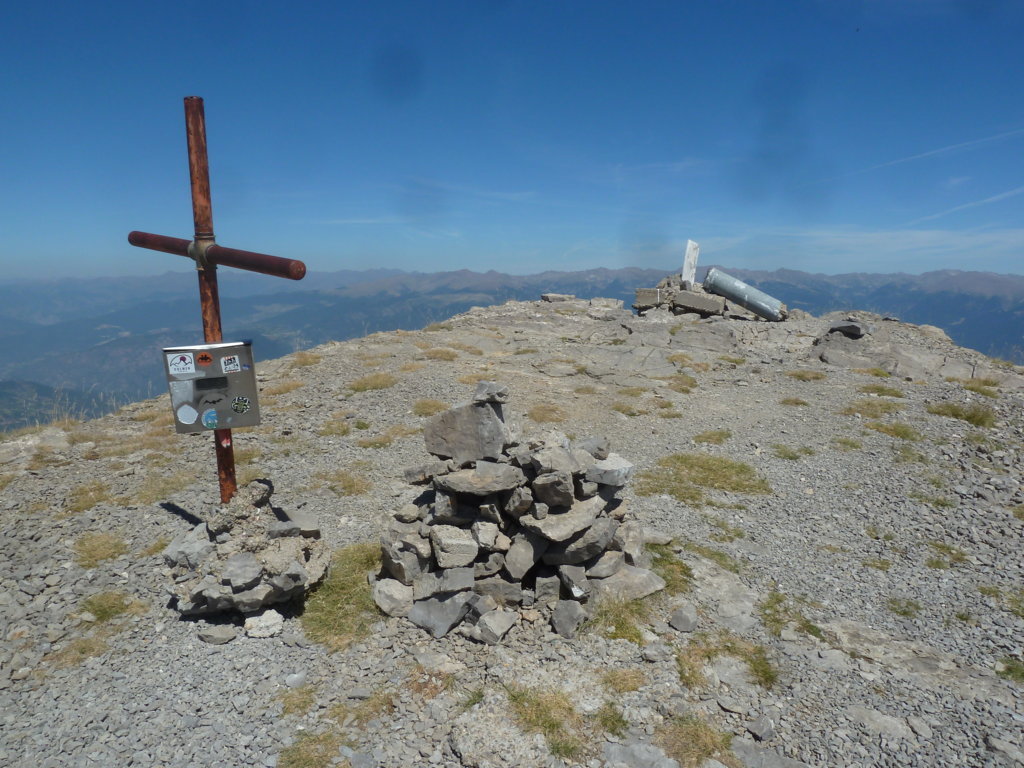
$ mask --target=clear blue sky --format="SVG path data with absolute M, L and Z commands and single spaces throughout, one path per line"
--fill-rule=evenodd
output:
M 820 272 L 915 272 L 952 268 L 1024 273 L 1024 8 L 1019 0 L 833 0 L 646 2 L 548 1 L 260 2 L 12 2 L 0 18 L 0 253 L 4 276 L 152 274 L 189 268 L 183 258 L 131 248 L 124 239 L 132 228 L 188 238 L 192 236 L 182 100 L 188 94 L 205 98 L 216 231 L 221 244 L 303 259 L 313 271 L 383 267 L 431 271 L 466 268 L 515 272 L 629 266 L 678 269 L 687 237 L 702 243 L 702 262 L 763 269 L 785 267 Z

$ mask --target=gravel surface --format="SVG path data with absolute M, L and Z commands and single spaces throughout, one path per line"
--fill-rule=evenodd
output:
M 950 343 L 940 331 L 855 312 L 874 332 L 857 343 L 823 337 L 838 315 L 770 324 L 739 316 L 712 319 L 636 317 L 598 301 L 520 302 L 473 310 L 425 331 L 382 333 L 259 364 L 264 425 L 235 433 L 240 476 L 272 479 L 275 505 L 315 513 L 331 549 L 376 538 L 392 513 L 417 494 L 402 481 L 402 469 L 427 461 L 413 404 L 427 398 L 450 405 L 467 400 L 478 377 L 508 383 L 513 399 L 506 408 L 529 436 L 554 428 L 576 438 L 601 434 L 642 473 L 670 454 L 695 452 L 746 462 L 770 483 L 770 495 L 709 491 L 709 503 L 694 507 L 666 495 L 640 496 L 636 479 L 623 496 L 650 532 L 665 535 L 695 574 L 692 592 L 657 602 L 640 645 L 591 631 L 569 641 L 554 634 L 542 616 L 526 609 L 501 646 L 486 646 L 455 634 L 436 641 L 403 619 L 382 618 L 369 638 L 335 654 L 305 639 L 295 605 L 263 617 L 263 631 L 238 616 L 218 624 L 183 620 L 167 606 L 171 575 L 159 552 L 217 508 L 216 473 L 208 436 L 175 436 L 166 397 L 132 405 L 96 421 L 7 435 L 0 448 L 0 766 L 285 766 L 290 746 L 331 728 L 345 738 L 325 764 L 360 766 L 672 766 L 658 747 L 660 727 L 687 712 L 734 736 L 731 752 L 717 759 L 740 766 L 1013 766 L 1024 762 L 1024 684 L 1006 678 L 1005 665 L 1024 661 L 1024 486 L 1024 376 Z M 506 685 L 562 689 L 585 718 L 611 700 L 626 720 L 618 736 L 595 727 L 579 755 L 564 760 L 553 755 L 545 738 L 515 725 Z M 707 663 L 705 685 L 683 685 L 674 658 L 700 635 L 722 629 L 763 648 L 779 675 L 772 688 L 756 684 L 743 662 L 727 654 Z M 994 425 L 982 428 L 926 410 L 941 403 L 990 407 Z M 899 375 L 885 378 L 820 361 L 826 348 L 857 355 Z M 608 670 L 636 670 L 643 678 L 638 690 L 614 694 L 601 682 Z M 89 597 L 122 592 L 129 610 L 106 621 Z M 363 713 L 384 694 L 391 705 L 333 726 L 326 718 L 338 703 Z M 697 609 L 698 633 L 679 631 L 669 619 L 681 605 Z M 990 396 L 964 388 L 962 371 L 999 380 Z M 861 400 L 898 405 L 889 414 L 841 413 Z M 371 485 L 363 494 L 339 493 L 339 469 Z M 874 422 L 913 428 L 920 440 L 903 440 L 872 428 Z M 357 392 L 362 376 L 391 373 L 394 385 Z M 82 558 L 87 545 L 108 547 L 113 556 L 93 564 Z M 782 621 L 765 622 L 765 603 L 788 606 Z M 713 429 L 729 431 L 721 445 L 692 439 Z M 682 372 L 697 379 L 689 394 L 670 387 Z M 902 398 L 862 392 L 870 384 L 897 388 Z M 541 405 L 563 420 L 538 422 Z M 288 705 L 302 693 L 309 707 Z

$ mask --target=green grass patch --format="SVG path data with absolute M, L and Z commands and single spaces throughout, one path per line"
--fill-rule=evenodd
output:
M 287 688 L 278 694 L 277 699 L 282 705 L 282 714 L 286 716 L 293 715 L 303 715 L 308 712 L 315 702 L 316 692 L 313 686 L 308 684 L 292 688 Z
M 796 406 L 803 407 L 810 406 L 808 402 L 800 398 L 794 397 L 788 397 L 780 400 L 779 402 L 781 405 L 792 406 Z
M 815 451 L 809 447 L 803 446 L 795 449 L 782 444 L 774 444 L 773 449 L 774 455 L 778 458 L 788 460 L 799 460 L 801 457 L 814 455 Z
M 529 733 L 538 733 L 543 736 L 552 755 L 564 759 L 571 759 L 581 754 L 585 743 L 582 716 L 576 711 L 565 692 L 552 689 L 531 688 L 512 684 L 505 687 L 513 715 L 521 729 Z
M 398 381 L 396 377 L 391 374 L 384 372 L 379 372 L 355 379 L 348 387 L 354 392 L 361 392 L 386 389 L 395 385 Z
M 892 563 L 886 559 L 878 557 L 874 558 L 870 558 L 861 562 L 863 566 L 886 572 L 890 570 Z
M 414 415 L 422 417 L 432 416 L 448 409 L 448 405 L 441 401 L 434 399 L 420 399 L 413 402 L 412 411 Z
M 903 391 L 897 388 L 877 383 L 872 383 L 860 386 L 859 391 L 866 394 L 873 394 L 879 396 L 898 398 L 906 397 Z
M 335 552 L 326 578 L 307 600 L 300 622 L 308 638 L 326 646 L 331 651 L 343 650 L 352 643 L 369 635 L 370 628 L 380 617 L 372 597 L 371 588 L 367 581 L 367 573 L 380 567 L 380 545 L 374 541 L 354 544 Z
M 128 551 L 127 545 L 122 537 L 111 533 L 84 533 L 73 545 L 76 562 L 83 568 L 92 568 L 104 561 L 117 558 Z
M 990 407 L 979 403 L 964 405 L 948 402 L 944 403 L 927 405 L 926 410 L 930 413 L 964 421 L 978 427 L 989 428 L 995 425 L 995 413 Z
M 648 682 L 646 673 L 640 668 L 611 669 L 602 675 L 601 682 L 607 689 L 620 694 L 638 690 Z
M 826 374 L 820 371 L 804 370 L 792 370 L 786 372 L 786 376 L 796 380 L 805 382 L 818 381 L 822 380 L 826 378 Z
M 338 750 L 345 742 L 344 738 L 336 732 L 331 730 L 326 730 L 318 733 L 306 731 L 301 732 L 292 744 L 282 750 L 279 756 L 277 764 L 278 768 L 329 768 L 338 754 Z
M 991 399 L 995 399 L 999 397 L 999 393 L 993 388 L 984 384 L 980 381 L 974 380 L 964 382 L 963 387 L 964 389 Z
M 850 451 L 862 449 L 862 444 L 857 440 L 845 437 L 834 438 L 832 442 L 833 446 L 842 451 Z
M 738 574 L 741 569 L 741 564 L 734 558 L 722 551 L 691 541 L 687 541 L 684 545 L 687 550 L 714 562 L 723 568 Z
M 683 394 L 689 394 L 697 385 L 697 380 L 693 377 L 687 374 L 676 374 L 669 379 L 668 388 L 676 392 Z
M 712 430 L 699 433 L 692 438 L 693 442 L 698 443 L 702 443 L 718 445 L 722 445 L 726 440 L 732 436 L 731 430 L 726 429 Z
M 134 599 L 125 592 L 117 591 L 112 591 L 94 594 L 82 601 L 81 608 L 94 616 L 97 624 L 105 624 L 120 616 L 131 615 L 143 615 L 148 609 L 147 603 Z
M 624 639 L 639 645 L 643 645 L 643 637 L 640 626 L 648 620 L 651 608 L 649 602 L 642 600 L 630 600 L 620 601 L 604 600 L 599 603 L 592 616 L 585 624 L 586 631 L 593 631 L 611 639 Z
M 704 489 L 746 494 L 768 494 L 772 492 L 770 485 L 750 465 L 730 459 L 698 453 L 672 454 L 659 459 L 655 468 L 642 472 L 638 476 L 637 493 L 641 495 L 667 494 L 684 503 L 699 504 L 705 501 Z
M 922 453 L 913 449 L 909 445 L 903 444 L 899 444 L 894 449 L 894 458 L 897 463 L 915 463 L 928 464 L 928 458 Z
M 878 419 L 885 415 L 901 410 L 901 404 L 889 400 L 885 400 L 874 398 L 868 398 L 855 401 L 840 412 L 842 415 L 859 415 L 865 418 Z
M 880 378 L 888 378 L 892 375 L 887 371 L 879 367 L 872 367 L 870 368 L 861 368 L 853 369 L 855 372 Z
M 655 739 L 667 756 L 674 760 L 683 768 L 698 768 L 712 758 L 732 768 L 739 765 L 730 749 L 732 735 L 726 732 L 718 730 L 696 716 L 691 715 L 681 718 L 670 718 L 655 731 Z
M 889 598 L 887 601 L 887 607 L 893 613 L 902 617 L 911 618 L 915 616 L 920 612 L 921 606 L 917 601 L 907 598 Z
M 611 409 L 629 417 L 634 417 L 646 414 L 645 410 L 639 408 L 632 404 L 620 401 L 616 401 L 611 405 Z
M 996 672 L 999 676 L 1012 681 L 1016 683 L 1024 685 L 1024 661 L 1011 657 L 1003 657 L 1000 661 L 1001 668 Z
M 88 482 L 74 488 L 67 496 L 64 507 L 68 513 L 77 514 L 90 509 L 101 503 L 107 503 L 113 500 L 110 494 L 110 488 L 106 483 L 97 480 Z
M 745 533 L 743 529 L 733 525 L 722 519 L 706 515 L 705 518 L 709 525 L 715 529 L 710 535 L 711 539 L 717 542 L 726 543 L 734 541 L 738 539 L 745 538 Z
M 816 637 L 820 640 L 824 640 L 824 634 L 820 628 L 809 620 L 794 604 L 792 600 L 782 593 L 773 591 L 769 593 L 758 609 L 761 620 L 768 632 L 777 637 L 781 635 L 782 629 L 791 624 L 795 625 L 797 631 Z
M 765 688 L 771 688 L 777 680 L 778 673 L 768 658 L 766 649 L 726 631 L 722 631 L 714 635 L 700 633 L 694 636 L 688 646 L 676 652 L 676 663 L 680 680 L 687 688 L 699 688 L 706 684 L 702 669 L 704 665 L 721 656 L 725 655 L 740 659 L 745 663 L 751 676 L 755 683 Z
M 667 594 L 673 595 L 681 594 L 690 590 L 693 583 L 693 573 L 689 566 L 679 558 L 670 545 L 648 543 L 646 547 L 652 558 L 652 570 L 664 580 L 666 585 L 665 590 Z

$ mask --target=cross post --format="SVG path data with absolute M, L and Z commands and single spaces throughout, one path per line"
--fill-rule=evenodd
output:
M 218 264 L 295 280 L 303 279 L 306 271 L 305 264 L 300 261 L 224 247 L 216 244 L 214 235 L 203 99 L 194 95 L 184 98 L 186 128 L 194 226 L 194 237 L 192 241 L 137 231 L 129 232 L 128 240 L 131 245 L 192 258 L 196 264 L 205 343 L 222 342 L 222 333 L 217 276 Z M 221 502 L 228 503 L 237 490 L 231 429 L 214 429 L 214 437 Z

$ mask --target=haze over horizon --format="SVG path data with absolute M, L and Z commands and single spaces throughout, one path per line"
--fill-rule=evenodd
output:
M 1024 104 L 1007 96 L 1019 90 L 1024 6 L 1011 2 L 952 0 L 800 0 L 782 7 L 735 1 L 704 5 L 565 2 L 543 6 L 510 1 L 485 3 L 304 4 L 300 10 L 267 3 L 86 6 L 64 2 L 11 8 L 0 34 L 6 101 L 0 211 L 5 278 L 156 275 L 190 268 L 180 257 L 131 248 L 125 238 L 132 228 L 189 238 L 192 227 L 181 98 L 197 94 L 205 99 L 215 226 L 221 244 L 305 260 L 311 271 L 387 268 L 424 272 L 491 269 L 518 274 L 609 266 L 678 270 L 687 237 L 701 242 L 702 261 L 758 270 L 793 269 L 817 273 L 971 271 L 1024 274 Z

